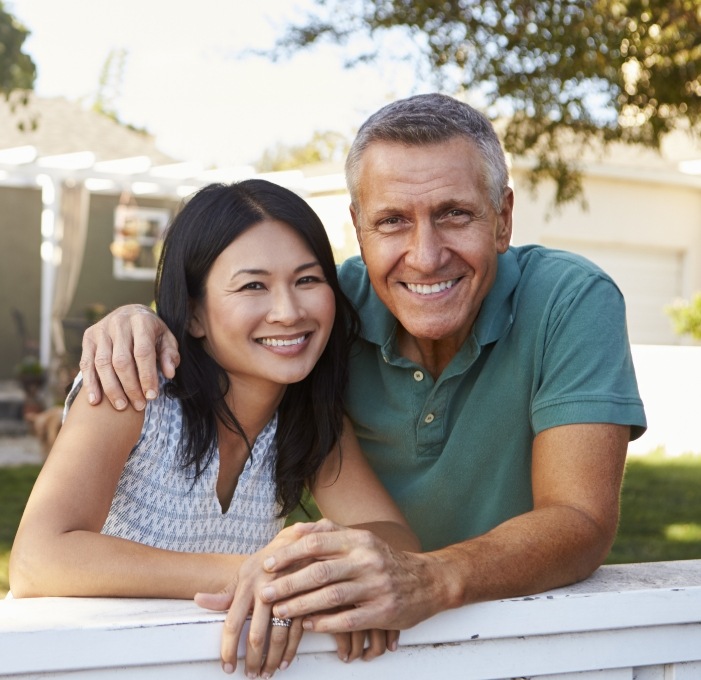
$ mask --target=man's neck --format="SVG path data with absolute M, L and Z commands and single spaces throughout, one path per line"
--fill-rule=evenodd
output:
M 458 352 L 466 338 L 460 337 L 452 337 L 435 340 L 429 339 L 417 338 L 409 334 L 401 325 L 397 332 L 397 345 L 398 353 L 403 357 L 420 365 L 430 373 L 432 377 L 436 380 Z

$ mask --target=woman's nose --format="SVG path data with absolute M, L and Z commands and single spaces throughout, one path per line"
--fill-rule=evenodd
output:
M 275 291 L 272 296 L 272 306 L 265 319 L 270 323 L 280 323 L 286 325 L 291 325 L 302 319 L 305 315 L 304 309 L 300 301 L 293 291 L 287 290 Z

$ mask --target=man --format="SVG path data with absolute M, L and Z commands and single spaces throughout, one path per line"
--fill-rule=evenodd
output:
M 348 411 L 369 461 L 406 515 L 427 553 L 399 553 L 369 534 L 327 524 L 298 526 L 299 541 L 269 557 L 266 567 L 273 571 L 314 561 L 273 581 L 262 593 L 279 617 L 305 616 L 304 628 L 323 632 L 408 627 L 442 610 L 474 602 L 538 592 L 586 578 L 602 563 L 614 539 L 627 442 L 644 432 L 645 418 L 635 381 L 626 330 L 623 296 L 600 269 L 578 256 L 533 246 L 510 248 L 513 201 L 503 151 L 489 121 L 470 107 L 444 95 L 418 95 L 383 107 L 361 127 L 345 164 L 353 217 L 362 255 L 341 265 L 339 274 L 345 291 L 358 308 L 364 328 L 352 361 Z M 111 403 L 125 408 L 128 399 L 139 409 L 157 388 L 154 344 L 166 375 L 178 363 L 174 341 L 153 315 L 138 308 L 136 313 L 118 312 L 87 332 L 81 364 L 86 388 L 96 401 L 101 397 L 95 370 Z M 131 358 L 132 341 L 139 373 Z

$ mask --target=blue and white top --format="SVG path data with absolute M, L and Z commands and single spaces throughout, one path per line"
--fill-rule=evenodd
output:
M 283 527 L 284 518 L 278 518 L 280 507 L 276 500 L 275 468 L 277 455 L 275 438 L 277 423 L 277 413 L 266 425 L 253 444 L 252 453 L 241 472 L 229 509 L 223 513 L 216 491 L 220 454 L 213 443 L 214 454 L 209 465 L 195 481 L 193 469 L 182 467 L 180 453 L 183 425 L 182 407 L 179 400 L 165 396 L 163 378 L 158 398 L 147 403 L 141 436 L 129 456 L 119 481 L 102 533 L 120 537 L 159 548 L 182 552 L 244 554 L 254 553 L 270 542 Z M 67 409 L 77 394 L 83 381 L 79 375 L 67 399 Z

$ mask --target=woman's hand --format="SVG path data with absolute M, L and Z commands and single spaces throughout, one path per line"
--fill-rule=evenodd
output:
M 219 611 L 229 609 L 224 623 L 221 646 L 222 669 L 231 674 L 236 669 L 239 643 L 246 620 L 250 614 L 251 618 L 246 647 L 244 670 L 246 674 L 259 675 L 265 678 L 271 677 L 276 670 L 286 668 L 293 660 L 303 633 L 302 619 L 273 619 L 272 604 L 260 600 L 260 591 L 281 575 L 268 572 L 264 569 L 264 562 L 274 551 L 294 543 L 299 536 L 293 525 L 284 529 L 264 548 L 251 556 L 242 564 L 234 581 L 221 592 L 216 594 L 197 593 L 194 601 L 202 607 Z M 284 573 L 291 573 L 295 568 L 290 568 Z

